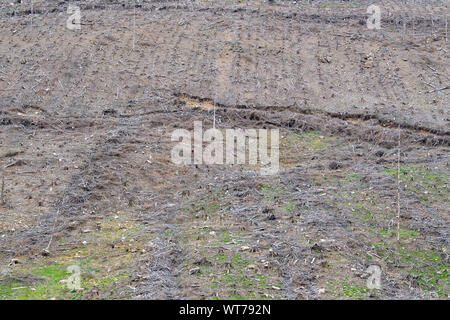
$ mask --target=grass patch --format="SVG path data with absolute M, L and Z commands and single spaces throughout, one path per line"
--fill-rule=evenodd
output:
M 328 286 L 333 295 L 339 297 L 344 297 L 361 299 L 365 297 L 370 291 L 367 287 L 358 285 L 353 283 L 349 282 L 348 278 L 344 278 L 337 281 L 331 281 L 327 283 Z
M 446 297 L 450 294 L 450 284 L 448 278 L 449 266 L 443 258 L 434 250 L 423 250 L 412 248 L 408 248 L 406 243 L 402 243 L 398 246 L 394 246 L 387 242 L 389 240 L 383 240 L 378 243 L 374 244 L 377 254 L 386 261 L 398 261 L 410 276 L 416 280 L 419 287 L 426 292 L 436 292 L 439 296 Z M 408 235 L 410 230 L 406 230 Z
M 418 236 L 419 234 L 417 231 L 408 229 L 402 229 L 402 227 L 399 231 L 399 233 L 400 237 L 405 238 L 414 238 Z M 380 235 L 387 237 L 390 237 L 397 234 L 397 230 L 389 229 L 383 229 L 380 231 Z
M 300 136 L 300 140 L 306 143 L 311 149 L 316 150 L 322 149 L 328 147 L 333 140 L 334 142 L 334 138 L 332 137 L 319 135 L 319 133 L 314 131 L 310 131 L 305 133 Z
M 106 217 L 96 222 L 100 227 L 97 231 L 93 226 L 89 229 L 96 230 L 83 234 L 82 240 L 86 239 L 86 244 L 76 247 L 59 249 L 55 246 L 52 257 L 39 257 L 38 262 L 24 260 L 19 264 L 15 265 L 9 274 L 0 282 L 0 299 L 60 299 L 105 298 L 120 295 L 121 299 L 129 290 L 122 284 L 129 280 L 129 269 L 135 258 L 141 250 L 144 242 L 150 238 L 152 234 L 138 234 L 142 226 L 128 220 L 119 218 Z M 69 289 L 67 280 L 75 274 L 68 272 L 67 268 L 74 265 L 79 266 L 80 270 L 80 282 L 82 290 L 76 291 Z M 56 242 L 59 246 L 68 242 L 64 239 L 60 239 Z M 127 217 L 126 213 L 120 215 Z
M 406 165 L 400 169 L 400 178 L 401 184 L 405 189 L 405 191 L 413 193 L 422 204 L 427 206 L 431 205 L 436 197 L 439 199 L 448 199 L 449 195 L 448 183 L 449 179 L 448 173 L 433 169 L 422 167 L 418 167 L 410 165 Z M 397 167 L 387 167 L 382 172 L 397 179 Z
M 60 280 L 66 280 L 71 274 L 66 271 L 66 266 L 57 264 L 51 264 L 47 265 L 39 265 L 31 270 L 31 275 L 27 277 L 24 273 L 19 273 L 12 275 L 10 279 L 3 282 L 0 286 L 0 299 L 17 299 L 21 300 L 30 299 L 42 300 L 56 298 L 54 299 L 70 298 L 70 293 L 74 291 L 69 290 L 66 284 Z M 19 281 L 15 279 L 23 279 L 32 278 L 32 275 L 40 277 L 33 279 L 41 279 L 28 282 L 27 280 Z
M 272 185 L 267 184 L 261 185 L 263 186 L 258 187 L 258 191 L 263 195 L 265 201 L 269 202 L 273 202 L 276 199 L 282 196 L 284 189 L 281 187 L 276 187 Z

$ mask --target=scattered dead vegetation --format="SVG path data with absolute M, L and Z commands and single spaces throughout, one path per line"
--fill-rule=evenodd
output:
M 1 178 L 0 211 L 0 299 L 168 299 L 381 299 L 448 298 L 449 189 L 448 43 L 445 38 L 445 2 L 433 1 L 425 10 L 384 0 L 383 29 L 376 31 L 365 28 L 367 3 L 347 1 L 289 2 L 235 1 L 219 2 L 140 1 L 133 24 L 134 7 L 127 1 L 73 1 L 83 9 L 83 25 L 79 33 L 65 29 L 66 4 L 48 0 L 36 1 L 33 12 L 24 4 L 2 4 L 0 11 L 0 156 Z M 219 128 L 280 128 L 280 173 L 275 176 L 260 176 L 258 168 L 245 165 L 190 166 L 178 167 L 171 162 L 171 134 L 176 128 L 192 129 L 194 120 Z M 382 290 L 370 290 L 366 288 L 367 268 L 374 263 L 382 268 Z M 81 267 L 81 290 L 67 289 L 68 268 L 73 265 Z M 401 226 L 397 242 L 397 156 L 400 151 Z

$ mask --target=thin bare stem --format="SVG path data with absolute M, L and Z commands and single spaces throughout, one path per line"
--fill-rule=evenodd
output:
M 398 144 L 397 165 L 397 239 L 399 242 L 400 238 L 400 208 L 401 210 L 400 201 L 400 167 L 401 139 L 401 131 L 400 126 L 399 124 L 398 131 Z
M 0 204 L 3 205 L 5 204 L 4 195 L 4 188 L 5 184 L 4 179 L 4 174 L 2 171 L 2 183 L 1 187 L 0 200 Z

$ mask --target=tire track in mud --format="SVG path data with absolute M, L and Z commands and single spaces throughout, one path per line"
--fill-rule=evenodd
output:
M 233 114 L 238 114 L 243 118 L 261 122 L 279 127 L 312 129 L 319 129 L 336 134 L 347 136 L 354 135 L 365 141 L 375 141 L 389 145 L 396 145 L 398 138 L 398 132 L 399 126 L 402 131 L 402 142 L 418 144 L 450 146 L 450 132 L 437 130 L 413 125 L 403 124 L 399 124 L 386 119 L 383 119 L 376 115 L 366 114 L 349 114 L 303 110 L 299 108 L 292 107 L 268 106 L 253 106 L 243 105 L 231 106 L 215 102 L 211 99 L 192 96 L 185 93 L 177 93 L 175 94 L 181 105 L 185 104 L 187 100 L 192 100 L 200 102 L 205 101 L 209 101 L 217 106 L 216 114 L 225 117 L 229 117 Z

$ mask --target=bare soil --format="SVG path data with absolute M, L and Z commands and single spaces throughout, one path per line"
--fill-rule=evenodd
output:
M 366 27 L 368 1 L 136 1 L 70 1 L 81 8 L 81 30 L 66 29 L 68 1 L 37 0 L 0 4 L 0 162 L 1 170 L 0 237 L 0 299 L 447 299 L 449 295 L 449 113 L 449 44 L 446 31 L 449 9 L 446 1 L 427 1 L 428 5 L 416 6 L 410 1 L 379 1 L 382 8 L 382 30 L 370 30 Z M 262 176 L 257 168 L 246 165 L 194 165 L 179 167 L 171 162 L 171 133 L 177 128 L 192 130 L 194 121 L 202 121 L 205 128 L 213 126 L 214 117 L 217 128 L 280 128 L 280 173 L 273 176 Z M 382 269 L 382 290 L 369 290 L 366 286 L 367 268 L 375 263 Z M 66 269 L 73 264 L 81 267 L 81 290 L 69 290 L 64 281 L 72 275 Z

